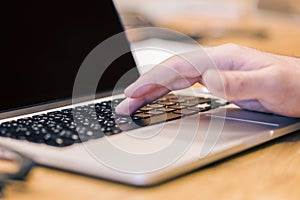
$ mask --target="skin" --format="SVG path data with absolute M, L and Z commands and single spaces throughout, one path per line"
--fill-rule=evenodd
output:
M 170 58 L 143 75 L 135 82 L 127 88 L 124 92 L 127 98 L 116 107 L 116 112 L 121 115 L 126 115 L 130 114 L 140 107 L 160 97 L 173 90 L 182 89 L 190 86 L 198 82 L 206 86 L 212 94 L 226 99 L 234 103 L 244 109 L 263 112 L 267 112 L 292 117 L 300 117 L 300 59 L 296 58 L 272 54 L 233 44 L 228 44 L 214 47 L 204 48 L 204 50 L 214 64 L 211 64 L 207 56 L 201 56 L 204 52 L 191 52 L 180 55 L 174 56 Z

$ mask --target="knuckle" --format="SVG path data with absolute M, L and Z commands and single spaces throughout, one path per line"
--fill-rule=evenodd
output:
M 198 70 L 196 66 L 195 66 L 187 59 L 185 59 L 185 57 L 178 56 L 174 56 L 168 61 L 171 63 L 168 63 L 167 67 L 173 71 L 173 73 L 176 73 L 178 77 L 192 77 L 196 76 L 200 74 L 200 70 Z M 172 73 L 171 71 L 170 73 Z
M 232 52 L 239 52 L 244 49 L 242 46 L 236 44 L 230 43 L 226 43 L 228 44 L 224 44 L 220 46 L 219 46 L 222 51 L 234 53 Z
M 164 62 L 162 63 L 164 67 L 165 67 L 176 70 L 181 71 L 184 65 L 183 64 L 184 60 L 179 56 L 177 55 L 175 55 L 171 57 Z

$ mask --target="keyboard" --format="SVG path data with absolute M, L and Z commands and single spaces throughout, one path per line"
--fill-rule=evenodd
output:
M 151 103 L 144 106 L 133 113 L 129 116 L 120 116 L 115 113 L 114 108 L 124 99 L 116 99 L 109 101 L 103 101 L 98 103 L 85 105 L 67 109 L 41 114 L 6 122 L 0 124 L 0 137 L 7 137 L 19 140 L 24 140 L 36 143 L 41 143 L 57 147 L 66 147 L 74 144 L 91 140 L 103 137 L 123 133 L 121 132 L 177 119 L 203 112 L 228 104 L 228 102 L 218 99 L 177 95 L 169 94 Z

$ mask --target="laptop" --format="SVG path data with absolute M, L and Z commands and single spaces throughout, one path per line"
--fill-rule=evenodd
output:
M 92 69 L 104 72 L 95 88 L 95 96 L 83 90 L 74 96 L 74 87 L 83 63 L 93 50 L 113 36 L 123 31 L 116 9 L 111 1 L 88 0 L 84 1 L 39 1 L 35 0 L 23 1 L 12 0 L 3 2 L 1 16 L 2 33 L 1 44 L 2 51 L 1 58 L 2 76 L 0 80 L 1 88 L 0 119 L 0 145 L 7 146 L 25 154 L 41 165 L 108 180 L 138 186 L 148 186 L 160 183 L 247 149 L 299 129 L 300 120 L 269 114 L 245 111 L 221 99 L 208 95 L 190 95 L 189 90 L 173 92 L 141 108 L 130 116 L 119 116 L 114 112 L 114 108 L 124 97 L 121 91 L 138 78 L 139 73 L 132 55 L 129 44 L 124 35 L 120 35 L 118 42 L 111 47 L 116 53 L 121 47 L 126 52 L 109 63 L 109 67 L 102 69 L 102 59 Z M 100 57 L 107 58 L 113 53 L 102 49 Z M 83 85 L 90 86 L 90 80 L 86 79 Z

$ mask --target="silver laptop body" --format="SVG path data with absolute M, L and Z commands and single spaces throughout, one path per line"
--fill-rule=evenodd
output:
M 39 164 L 82 174 L 137 186 L 145 186 L 157 184 L 221 159 L 300 129 L 300 120 L 275 115 L 252 112 L 242 110 L 232 104 L 225 104 L 218 108 L 184 117 L 179 119 L 147 126 L 81 142 L 66 146 L 59 146 L 62 141 L 56 138 L 57 145 L 46 144 L 42 141 L 29 141 L 25 138 L 18 139 L 7 132 L 7 128 L 1 133 L 0 144 L 17 150 L 29 156 Z M 114 83 L 122 74 L 129 70 L 136 70 L 136 79 L 138 75 L 132 56 L 128 54 L 115 63 L 111 69 L 107 71 L 97 91 L 97 100 L 86 98 L 84 93 L 78 99 L 78 103 L 72 105 L 72 93 L 74 78 L 85 57 L 96 45 L 112 35 L 123 31 L 112 2 L 108 1 L 88 1 L 77 3 L 70 1 L 59 2 L 47 1 L 41 5 L 33 0 L 29 2 L 11 1 L 5 5 L 7 12 L 2 14 L 6 16 L 4 25 L 7 29 L 3 48 L 7 49 L 7 54 L 3 55 L 4 62 L 2 66 L 3 71 L 2 90 L 0 124 L 22 121 L 31 117 L 92 104 L 115 99 L 123 98 L 122 90 L 135 79 L 130 80 L 119 89 L 121 93 L 111 96 Z M 176 95 L 194 95 L 206 98 L 218 99 L 207 94 L 198 93 L 193 88 L 173 93 Z M 124 43 L 120 44 L 129 48 L 125 37 Z M 120 71 L 121 66 L 126 69 Z M 2 124 L 0 131 L 4 130 Z

